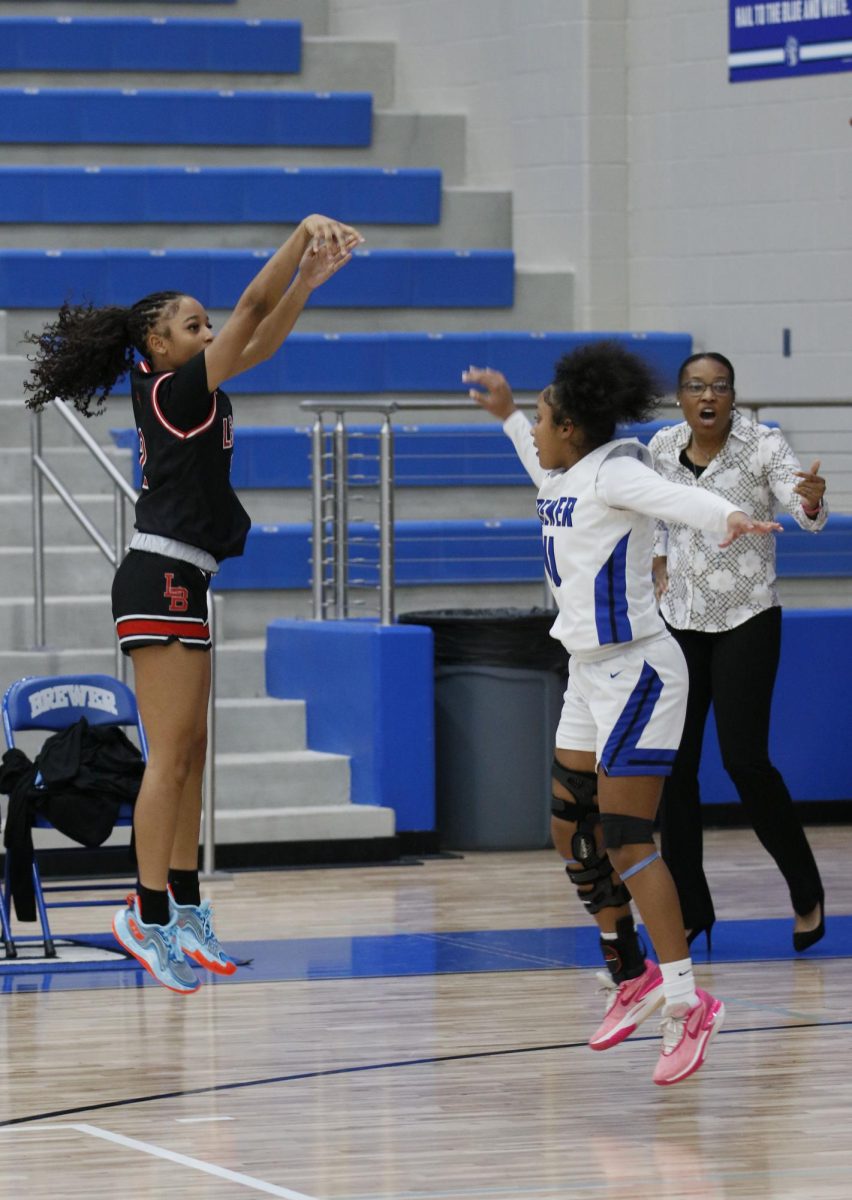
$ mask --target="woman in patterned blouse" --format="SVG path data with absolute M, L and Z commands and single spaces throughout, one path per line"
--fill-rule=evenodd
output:
M 666 782 L 661 810 L 661 851 L 677 886 L 689 939 L 705 931 L 709 947 L 715 909 L 702 866 L 702 833 L 698 772 L 705 722 L 712 701 L 723 761 L 761 843 L 773 857 L 789 887 L 795 918 L 792 944 L 800 952 L 819 940 L 824 934 L 823 890 L 816 862 L 782 776 L 770 761 L 768 749 L 770 706 L 780 653 L 781 613 L 776 588 L 774 539 L 742 539 L 723 551 L 707 536 L 678 523 L 660 527 L 655 547 L 654 576 L 662 614 L 685 654 L 689 671 L 689 697 L 685 727 L 672 775 Z M 683 363 L 678 374 L 678 399 L 685 421 L 656 433 L 650 444 L 658 472 L 670 480 L 708 489 L 737 504 L 759 520 L 771 519 L 778 508 L 786 508 L 802 528 L 816 532 L 824 526 L 828 514 L 818 460 L 805 473 L 780 431 L 747 420 L 735 410 L 734 366 L 720 353 L 695 354 Z

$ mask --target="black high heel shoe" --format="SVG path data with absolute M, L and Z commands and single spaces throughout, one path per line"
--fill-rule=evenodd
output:
M 825 933 L 824 899 L 820 899 L 819 903 L 820 915 L 820 919 L 819 923 L 813 930 L 800 932 L 793 931 L 793 944 L 794 950 L 801 953 L 809 948 L 823 938 Z
M 697 926 L 689 931 L 686 936 L 687 944 L 689 948 L 697 938 L 704 933 L 706 940 L 706 947 L 707 957 L 710 958 L 712 953 L 712 928 L 715 923 L 715 918 L 706 924 Z

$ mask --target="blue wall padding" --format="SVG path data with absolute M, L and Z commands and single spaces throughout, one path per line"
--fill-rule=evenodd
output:
M 228 382 L 228 394 L 261 394 L 283 392 L 298 394 L 449 393 L 461 398 L 467 392 L 460 375 L 471 364 L 493 367 L 503 372 L 517 391 L 538 391 L 552 381 L 556 359 L 581 345 L 609 337 L 639 355 L 659 373 L 662 385 L 673 386 L 678 366 L 692 348 L 689 334 L 653 333 L 642 334 L 553 332 L 539 333 L 502 331 L 477 333 L 342 333 L 338 334 L 292 333 L 280 354 Z M 126 379 L 115 390 L 127 393 Z
M 367 93 L 308 93 L 276 91 L 228 91 L 161 89 L 36 89 L 0 88 L 0 143 L 53 143 L 191 145 L 368 146 L 372 138 L 372 97 Z
M 352 799 L 356 803 L 379 805 L 395 809 L 397 831 L 435 829 L 435 776 L 433 646 L 431 630 L 421 626 L 382 626 L 372 622 L 274 620 L 267 628 L 266 683 L 268 694 L 279 698 L 304 699 L 307 703 L 307 738 L 310 749 L 345 754 L 351 758 Z
M 0 249 L 0 308 L 58 308 L 64 301 L 127 306 L 151 292 L 175 289 L 195 297 L 208 308 L 230 308 L 274 251 L 214 250 L 79 250 L 57 251 Z M 504 250 L 465 251 L 393 249 L 357 252 L 347 267 L 311 294 L 310 305 L 317 307 L 410 308 L 511 307 L 514 297 L 514 254 Z
M 491 520 L 465 520 L 401 521 L 395 523 L 395 580 L 398 585 L 535 582 L 543 579 L 540 525 L 536 518 L 495 519 Z M 311 529 L 307 524 L 269 524 L 252 528 L 243 558 L 225 561 L 214 585 L 221 589 L 298 589 L 310 586 Z M 800 530 L 788 516 L 780 518 L 785 531 L 778 539 L 778 576 L 786 577 L 852 576 L 852 516 L 834 515 L 829 519 L 834 531 L 816 535 Z M 378 530 L 373 522 L 350 525 L 350 550 L 366 561 L 356 570 L 362 583 L 370 587 L 378 584 Z M 835 549 L 831 554 L 820 549 L 822 539 L 832 536 Z
M 149 166 L 94 167 L 58 166 L 0 166 L 0 221 L 35 223 L 228 223 L 295 223 L 311 212 L 332 212 L 351 224 L 438 224 L 441 211 L 441 171 L 429 168 L 330 168 L 263 167 L 241 168 Z
M 852 799 L 852 772 L 847 751 L 849 743 L 849 681 L 852 676 L 852 609 L 800 609 L 783 611 L 781 660 L 774 694 L 770 731 L 770 756 L 780 771 L 795 801 Z M 706 733 L 699 780 L 704 803 L 736 802 L 737 795 L 721 763 L 715 727 L 712 716 Z
M 532 486 L 511 443 L 498 425 L 398 425 L 394 432 L 394 484 L 402 487 Z M 311 483 L 311 431 L 305 427 L 237 426 L 231 480 L 235 489 L 307 489 Z M 378 485 L 378 427 L 368 425 L 348 425 L 348 479 L 354 487 Z M 635 437 L 647 444 L 654 432 L 669 423 L 660 421 L 624 427 L 623 436 Z M 138 438 L 134 429 L 110 430 L 115 445 L 136 454 Z M 134 461 L 134 486 L 141 487 L 141 467 Z M 327 434 L 327 451 L 331 453 L 331 433 Z
M 0 70 L 96 71 L 197 71 L 295 73 L 301 70 L 301 22 L 292 20 L 192 20 L 169 18 L 65 18 L 14 17 L 0 19 Z

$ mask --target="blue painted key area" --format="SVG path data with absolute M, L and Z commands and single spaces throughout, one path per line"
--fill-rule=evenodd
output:
M 55 309 L 64 302 L 130 306 L 140 297 L 161 290 L 176 289 L 195 297 L 209 309 L 230 308 L 274 251 L 214 250 L 73 250 L 60 253 L 24 250 L 0 250 L 0 307 Z M 463 251 L 390 249 L 357 251 L 348 267 L 311 294 L 311 307 L 378 308 L 422 308 L 511 307 L 514 300 L 514 254 L 504 250 Z
M 225 949 L 236 958 L 253 960 L 230 978 L 201 973 L 205 986 L 236 986 L 242 984 L 314 980 L 380 978 L 602 968 L 597 929 L 591 925 L 576 928 L 556 927 L 435 933 L 431 932 L 354 937 L 226 942 Z M 846 958 L 852 956 L 852 915 L 827 916 L 825 938 L 804 955 L 794 955 L 791 944 L 792 918 L 716 922 L 713 931 L 713 963 L 724 963 Z M 96 966 L 26 964 L 0 961 L 0 990 L 7 992 L 31 990 L 52 991 L 158 986 L 133 959 Z M 117 947 L 109 934 L 91 934 L 74 940 L 111 948 Z M 693 958 L 699 965 L 708 960 L 698 942 L 692 948 Z
M 253 167 L 249 170 L 224 167 L 145 166 L 110 167 L 44 166 L 0 166 L 0 222 L 101 224 L 146 223 L 181 223 L 188 224 L 295 223 L 312 211 L 342 213 L 353 224 L 438 224 L 441 210 L 441 171 L 432 169 Z M 25 251 L 27 255 L 52 254 L 75 265 L 74 252 Z M 6 269 L 13 269 L 14 259 L 10 253 Z
M 64 143 L 83 144 L 343 146 L 368 146 L 372 140 L 372 96 L 367 93 L 309 93 L 274 91 L 223 91 L 160 89 L 123 89 L 0 88 L 0 142 L 26 144 Z
M 301 70 L 301 22 L 290 20 L 195 20 L 168 18 L 65 18 L 13 17 L 0 19 L 0 71 L 135 71 L 295 73 Z

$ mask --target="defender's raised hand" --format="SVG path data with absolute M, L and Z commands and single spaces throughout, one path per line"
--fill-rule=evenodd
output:
M 510 386 L 501 372 L 488 368 L 480 368 L 471 365 L 462 375 L 462 381 L 471 385 L 468 395 L 498 419 L 505 420 L 516 408 Z

